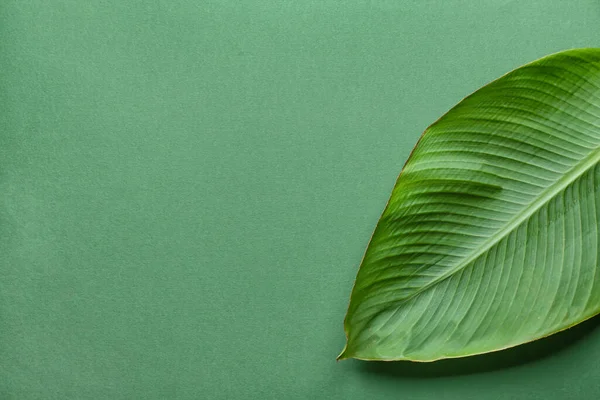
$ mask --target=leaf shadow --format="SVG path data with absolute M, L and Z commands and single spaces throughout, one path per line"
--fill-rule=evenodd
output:
M 600 316 L 586 321 L 576 326 L 546 338 L 505 350 L 469 357 L 443 360 L 427 363 L 418 363 L 405 361 L 387 362 L 361 362 L 361 369 L 368 373 L 386 376 L 420 378 L 448 377 L 452 376 L 477 374 L 515 367 L 537 361 L 551 356 L 566 349 L 590 334 L 600 326 Z

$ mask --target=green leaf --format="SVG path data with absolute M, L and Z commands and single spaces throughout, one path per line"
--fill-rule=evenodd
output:
M 544 337 L 578 324 L 600 312 L 599 228 L 600 200 L 600 49 L 576 49 L 548 56 L 513 71 L 468 96 L 426 130 L 403 168 L 373 235 L 357 275 L 344 325 L 348 342 L 339 359 L 431 361 L 444 358 L 460 357 L 500 350 Z

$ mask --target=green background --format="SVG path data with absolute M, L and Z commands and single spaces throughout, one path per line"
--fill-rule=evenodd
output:
M 554 337 L 500 353 L 432 364 L 335 362 L 344 342 L 342 322 L 359 261 L 406 157 L 425 127 L 474 89 L 524 63 L 559 50 L 600 45 L 600 1 L 315 0 L 273 1 L 3 0 L 0 7 L 0 399 L 600 399 L 600 324 L 596 319 Z

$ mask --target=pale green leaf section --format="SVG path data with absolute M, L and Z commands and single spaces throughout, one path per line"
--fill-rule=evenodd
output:
M 443 358 L 460 357 L 504 349 L 540 338 L 570 327 L 600 312 L 599 230 L 600 200 L 600 49 L 578 49 L 551 55 L 515 70 L 467 97 L 426 130 L 403 169 L 374 233 L 358 273 L 345 321 L 347 344 L 339 358 L 430 361 Z

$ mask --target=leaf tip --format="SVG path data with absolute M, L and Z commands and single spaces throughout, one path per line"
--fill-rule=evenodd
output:
M 347 359 L 353 358 L 353 354 L 351 354 L 351 351 L 349 351 L 348 345 L 346 345 L 340 354 L 337 356 L 336 361 L 346 360 Z

